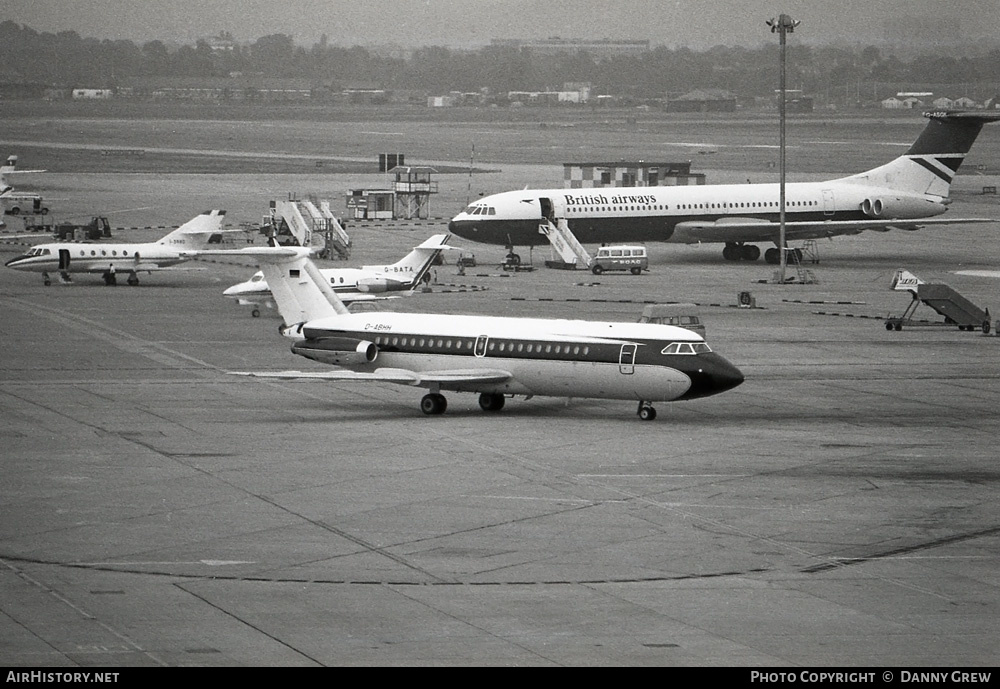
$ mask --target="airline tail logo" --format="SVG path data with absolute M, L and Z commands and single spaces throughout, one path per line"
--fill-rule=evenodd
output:
M 898 269 L 895 274 L 892 281 L 891 289 L 902 291 L 915 291 L 920 285 L 926 283 L 905 269 Z

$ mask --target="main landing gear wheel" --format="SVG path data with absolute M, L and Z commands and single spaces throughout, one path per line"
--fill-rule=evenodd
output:
M 137 276 L 133 273 L 134 274 L 130 274 L 127 280 L 127 284 L 130 286 L 135 286 L 139 284 L 139 280 Z
M 447 402 L 445 397 L 438 393 L 429 393 L 422 398 L 420 404 L 421 411 L 427 415 L 439 415 L 444 413 L 447 407 Z
M 637 413 L 641 420 L 646 421 L 653 421 L 656 417 L 656 412 L 655 408 L 648 404 L 640 401 L 638 412 Z
M 753 244 L 727 243 L 723 250 L 723 259 L 730 261 L 756 261 L 760 256 L 760 248 Z
M 113 286 L 117 284 L 117 280 L 115 274 L 108 272 L 103 274 L 104 284 L 108 286 Z
M 482 393 L 479 397 L 479 405 L 483 410 L 492 412 L 501 410 L 504 406 L 505 402 L 505 397 L 501 394 Z

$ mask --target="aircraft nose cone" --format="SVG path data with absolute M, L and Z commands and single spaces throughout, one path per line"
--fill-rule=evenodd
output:
M 719 367 L 710 374 L 712 378 L 716 392 L 723 392 L 734 388 L 740 385 L 744 382 L 745 378 L 743 374 L 738 368 L 725 360 L 725 365 Z
M 691 387 L 683 397 L 687 399 L 691 399 L 713 395 L 733 389 L 743 383 L 745 378 L 742 372 L 734 365 L 724 358 L 715 353 L 699 355 L 700 360 L 698 370 L 687 373 L 692 382 Z
M 472 222 L 467 220 L 452 219 L 448 225 L 449 232 L 453 235 L 467 239 L 473 239 L 475 236 L 475 228 Z
M 20 255 L 6 261 L 4 265 L 7 267 L 16 267 L 16 264 L 26 258 L 26 255 Z

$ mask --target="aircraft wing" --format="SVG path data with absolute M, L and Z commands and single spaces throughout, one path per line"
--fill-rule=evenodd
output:
M 813 239 L 856 234 L 868 230 L 885 232 L 893 229 L 916 230 L 928 225 L 985 223 L 1000 222 L 996 219 L 982 218 L 927 218 L 915 220 L 883 219 L 846 220 L 840 221 L 797 221 L 785 223 L 786 238 L 790 240 L 803 239 Z M 688 243 L 709 242 L 745 242 L 776 241 L 780 230 L 780 223 L 751 218 L 733 218 L 710 222 L 689 221 L 676 224 L 671 241 Z
M 389 368 L 381 368 L 369 373 L 337 369 L 325 371 L 305 372 L 292 370 L 280 372 L 230 372 L 230 374 L 250 377 L 271 378 L 283 380 L 332 380 L 386 382 L 416 386 L 424 386 L 436 383 L 499 383 L 512 379 L 512 374 L 506 371 L 493 369 L 461 369 L 417 372 L 405 369 Z

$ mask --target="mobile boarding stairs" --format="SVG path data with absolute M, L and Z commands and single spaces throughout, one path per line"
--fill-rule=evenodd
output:
M 271 227 L 280 243 L 285 243 L 282 238 L 300 246 L 311 247 L 321 252 L 328 253 L 330 258 L 348 259 L 350 255 L 351 241 L 343 227 L 332 212 L 328 201 L 317 201 L 291 198 L 287 201 L 275 201 L 271 203 L 270 215 L 264 217 L 262 224 Z
M 956 327 L 960 330 L 967 331 L 981 330 L 985 335 L 991 332 L 991 321 L 989 309 L 981 309 L 948 285 L 941 283 L 928 283 L 918 278 L 907 270 L 896 270 L 892 283 L 892 289 L 911 292 L 912 299 L 908 307 L 901 316 L 890 316 L 885 319 L 886 330 L 899 331 L 906 327 L 928 326 L 943 327 Z M 920 304 L 925 304 L 944 317 L 944 321 L 935 322 L 912 319 L 913 314 Z
M 549 241 L 555 253 L 559 254 L 560 260 L 552 259 L 545 262 L 546 267 L 572 270 L 578 268 L 588 269 L 591 262 L 591 257 L 569 228 L 565 218 L 556 218 L 544 217 L 539 227 L 539 233 L 545 235 Z

